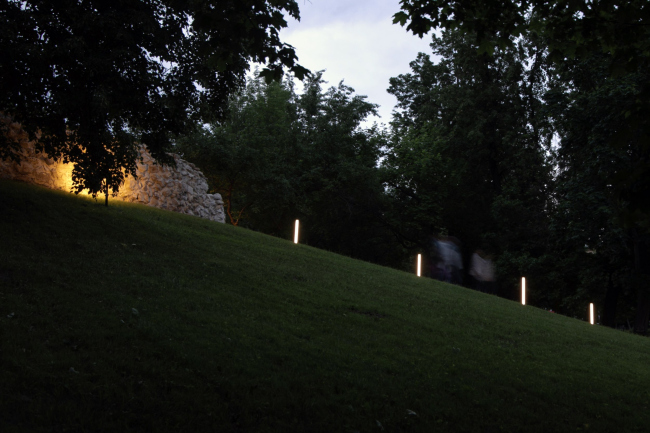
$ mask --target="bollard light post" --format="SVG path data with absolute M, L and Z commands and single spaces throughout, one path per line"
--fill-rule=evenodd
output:
M 522 305 L 526 305 L 526 284 L 525 277 L 522 277 L 521 282 L 521 301 Z
M 592 303 L 590 303 L 590 324 L 593 325 L 594 325 L 594 304 Z
M 294 243 L 297 244 L 298 244 L 299 226 L 299 221 L 300 220 L 296 219 L 295 224 L 294 239 Z
M 421 275 L 421 254 L 418 254 L 417 259 L 417 276 L 420 277 Z

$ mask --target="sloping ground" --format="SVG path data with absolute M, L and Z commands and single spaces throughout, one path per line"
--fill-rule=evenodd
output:
M 114 202 L 108 209 L 90 200 L 4 180 L 0 186 L 0 431 L 284 432 L 450 432 L 649 431 L 650 415 L 650 340 L 586 323 L 469 290 L 424 279 L 234 227 L 138 205 Z

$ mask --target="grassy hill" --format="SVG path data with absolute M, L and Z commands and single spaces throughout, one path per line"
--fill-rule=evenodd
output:
M 358 261 L 250 231 L 138 205 L 113 202 L 108 209 L 95 201 L 14 182 L 0 181 L 0 431 L 5 432 L 286 432 L 620 432 L 647 431 L 650 427 L 650 340 L 428 279 Z

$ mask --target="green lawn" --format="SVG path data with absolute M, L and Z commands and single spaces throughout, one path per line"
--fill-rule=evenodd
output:
M 0 181 L 0 432 L 458 432 L 638 432 L 650 430 L 650 339 L 598 326 L 484 294 L 366 263 L 243 229 L 138 205 L 114 202 L 107 208 L 89 199 L 8 181 Z

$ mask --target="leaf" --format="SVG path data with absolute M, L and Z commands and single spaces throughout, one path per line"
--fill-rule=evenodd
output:
M 482 54 L 487 54 L 491 56 L 495 55 L 494 54 L 496 44 L 492 41 L 490 40 L 484 39 L 480 41 L 480 43 L 477 52 L 479 55 Z
M 409 17 L 405 12 L 401 11 L 396 13 L 393 16 L 393 24 L 399 24 L 403 27 L 405 26 L 407 21 Z

